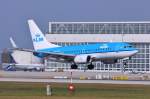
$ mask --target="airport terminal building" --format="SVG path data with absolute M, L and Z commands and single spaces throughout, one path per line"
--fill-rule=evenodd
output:
M 62 46 L 71 45 L 86 44 L 91 43 L 110 42 L 126 42 L 130 43 L 138 49 L 139 51 L 136 55 L 132 57 L 132 59 L 128 61 L 126 69 L 126 71 L 131 71 L 133 70 L 146 72 L 150 72 L 150 21 L 141 21 L 137 22 L 49 22 L 49 33 L 45 35 L 48 40 L 49 41 Z M 104 64 L 100 62 L 97 62 L 93 63 L 95 66 L 94 70 L 98 70 L 103 72 L 107 71 L 120 72 L 123 64 L 121 59 L 118 63 L 114 64 Z M 66 70 L 70 69 L 71 64 L 67 63 L 60 63 L 52 62 L 47 60 L 45 63 L 47 65 L 51 67 L 49 68 L 56 69 L 60 68 Z M 79 65 L 80 70 L 84 69 L 84 66 Z

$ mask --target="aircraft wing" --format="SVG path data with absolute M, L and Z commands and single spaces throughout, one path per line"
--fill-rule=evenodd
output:
M 47 57 L 47 58 L 50 57 L 54 58 L 61 59 L 61 58 L 67 61 L 73 61 L 75 56 L 75 55 L 67 54 L 52 52 L 38 51 L 37 51 L 29 49 L 19 48 L 15 48 L 12 50 L 18 50 L 22 51 L 31 52 L 35 55 L 38 56 L 39 54 L 39 57 Z M 40 55 L 41 55 L 42 56 L 40 56 Z
M 61 58 L 68 60 L 71 60 L 69 59 L 73 60 L 75 56 L 76 55 L 72 55 L 68 54 L 70 55 L 61 53 L 52 52 L 38 51 L 34 52 L 37 53 L 45 54 L 47 58 L 48 57 Z

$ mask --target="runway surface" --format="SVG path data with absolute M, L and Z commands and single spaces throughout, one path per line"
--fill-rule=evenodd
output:
M 70 83 L 71 82 L 70 79 L 38 79 L 24 78 L 0 78 L 0 82 L 33 82 L 48 83 Z M 73 79 L 72 82 L 75 83 L 86 83 L 101 84 L 135 84 L 146 85 L 150 85 L 150 81 L 126 81 L 112 80 L 81 80 Z
M 143 77 L 148 77 L 149 79 L 149 74 L 127 74 L 115 73 L 111 73 L 103 72 L 105 73 L 99 72 L 83 72 L 73 71 L 72 73 L 73 83 L 97 83 L 114 84 L 135 84 L 150 85 L 150 80 L 143 80 Z M 14 72 L 0 71 L 0 81 L 3 82 L 33 82 L 50 83 L 69 83 L 71 77 L 70 72 L 66 71 L 67 72 L 30 72 L 16 71 Z M 96 75 L 105 76 L 105 77 L 109 77 L 108 75 L 110 75 L 110 77 L 115 76 L 125 75 L 126 76 L 134 78 L 140 78 L 140 80 L 122 80 L 107 80 L 97 79 L 96 81 Z
M 6 77 L 11 78 L 42 78 L 46 79 L 59 78 L 70 78 L 71 76 L 71 71 L 59 72 L 32 72 L 16 71 L 0 71 L 0 77 L 3 78 L 3 77 L 6 78 L 4 77 L 8 78 Z M 147 75 L 148 75 L 147 78 L 150 78 L 150 74 L 128 74 L 117 72 L 93 72 L 85 71 L 87 72 L 79 71 L 72 71 L 72 77 L 76 79 L 84 78 L 85 79 L 96 79 L 96 75 L 97 76 L 101 77 L 100 76 L 106 79 L 110 77 L 121 76 L 129 76 L 127 77 L 131 79 L 130 80 L 138 77 L 139 78 L 141 78 L 139 79 L 135 79 L 137 80 L 141 80 L 140 79 L 142 80 L 143 75 L 145 77 Z
M 55 78 L 70 78 L 71 74 L 71 73 L 70 71 L 62 72 L 32 72 L 16 71 L 12 71 L 14 72 L 10 71 L 9 72 L 7 71 L 0 71 L 0 77 L 12 78 L 16 77 L 14 78 L 43 78 L 47 79 L 48 77 L 48 79 Z M 90 79 L 95 79 L 96 75 L 101 74 L 103 74 L 99 72 L 86 72 L 72 71 L 72 77 L 76 79 L 80 79 L 78 78 L 82 77 Z M 121 73 L 117 73 L 115 74 L 109 74 L 112 75 L 121 75 Z M 108 73 L 103 73 L 104 74 L 102 75 L 107 75 L 108 77 Z

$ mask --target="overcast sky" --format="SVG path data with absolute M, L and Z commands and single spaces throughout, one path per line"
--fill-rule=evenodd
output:
M 9 37 L 12 36 L 15 40 L 19 47 L 26 48 L 32 48 L 32 44 L 30 35 L 27 23 L 27 19 L 34 19 L 39 26 L 44 32 L 48 32 L 48 22 L 51 21 L 146 21 L 150 21 L 150 0 L 0 0 L 0 50 L 5 48 L 9 48 L 12 46 L 11 45 L 9 41 Z

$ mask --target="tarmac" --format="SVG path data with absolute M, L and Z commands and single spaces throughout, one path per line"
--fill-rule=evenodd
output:
M 56 72 L 33 72 L 25 71 L 27 72 L 21 71 L 0 71 L 0 77 L 2 78 L 6 77 L 7 78 L 44 78 L 46 79 L 63 78 L 67 79 L 73 77 L 71 78 L 78 79 L 108 79 L 118 77 L 118 78 L 124 76 L 122 77 L 127 77 L 129 81 L 130 80 L 150 80 L 150 74 L 144 74 L 138 73 L 140 74 L 134 74 L 118 72 L 100 72 L 84 71 L 86 72 L 82 71 L 72 71 Z
M 5 71 L 0 71 L 0 81 L 3 82 L 33 82 L 50 83 L 71 83 L 71 77 L 72 79 L 72 83 L 93 83 L 114 84 L 137 84 L 146 85 L 150 85 L 150 80 L 109 80 L 111 79 L 104 80 L 107 78 L 103 78 L 102 80 L 101 76 L 99 79 L 96 79 L 97 74 L 98 75 L 102 75 L 106 77 L 113 76 L 118 76 L 122 75 L 126 76 L 137 77 L 139 76 L 144 77 L 146 75 L 150 75 L 148 74 L 123 74 L 119 72 L 120 73 L 111 73 L 91 72 L 82 72 L 76 71 L 58 72 L 33 72 L 15 71 L 11 72 Z
M 128 81 L 114 80 L 81 80 L 73 79 L 72 81 L 69 79 L 39 79 L 25 78 L 0 78 L 0 82 L 30 82 L 45 83 L 86 83 L 101 84 L 128 84 L 132 85 L 130 84 L 137 85 L 150 85 L 150 81 Z

